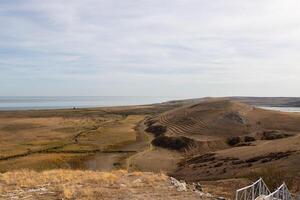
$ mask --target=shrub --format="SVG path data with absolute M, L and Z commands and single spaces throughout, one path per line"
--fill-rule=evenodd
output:
M 276 189 L 284 182 L 286 183 L 289 189 L 293 189 L 294 187 L 298 185 L 297 180 L 293 178 L 293 175 L 289 174 L 289 172 L 274 166 L 267 166 L 262 169 L 253 171 L 246 175 L 246 177 L 253 181 L 255 181 L 261 177 L 265 182 L 268 186 L 271 191 L 273 191 Z
M 148 126 L 152 126 L 155 122 L 156 124 L 156 121 L 151 119 L 147 119 L 145 122 L 145 124 Z
M 227 144 L 231 146 L 237 145 L 237 144 L 241 142 L 241 141 L 240 137 L 229 137 L 231 138 L 227 138 Z
M 165 133 L 166 131 L 166 127 L 159 125 L 152 125 L 150 126 L 144 131 L 154 134 L 155 137 L 157 137 Z
M 195 145 L 195 144 L 194 140 L 191 139 L 186 137 L 180 136 L 182 137 L 175 137 L 161 136 L 157 136 L 152 142 L 152 144 L 156 146 L 165 148 L 173 150 L 177 150 L 181 151 L 189 148 Z
M 278 131 L 270 130 L 272 131 L 264 131 L 263 133 L 262 140 L 271 140 L 280 139 L 292 136 L 292 134 L 290 134 Z
M 251 142 L 256 140 L 254 137 L 250 136 L 245 136 L 244 138 L 244 142 Z

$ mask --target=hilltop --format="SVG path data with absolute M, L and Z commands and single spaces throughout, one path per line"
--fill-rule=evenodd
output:
M 154 139 L 152 143 L 156 148 L 157 155 L 167 149 L 172 156 L 176 150 L 178 156 L 176 169 L 170 169 L 170 174 L 178 178 L 189 181 L 210 180 L 226 179 L 234 177 L 241 177 L 260 176 L 261 170 L 271 166 L 277 169 L 284 170 L 286 179 L 293 177 L 294 182 L 292 187 L 299 185 L 299 173 L 298 169 L 300 157 L 300 114 L 266 110 L 246 104 L 226 99 L 210 99 L 205 101 L 196 103 L 188 104 L 181 107 L 170 110 L 145 120 L 146 131 L 154 135 Z
M 227 100 L 244 103 L 250 105 L 256 106 L 260 106 L 273 107 L 271 106 L 278 107 L 299 107 L 300 98 L 298 97 L 266 97 L 236 96 L 232 96 L 228 97 L 217 97 L 219 98 L 213 97 L 207 97 L 190 99 L 178 100 L 166 102 L 168 104 L 183 104 L 187 105 L 188 104 L 192 104 L 204 102 L 206 101 L 219 99 L 220 100 Z
M 287 113 L 261 109 L 247 104 L 228 100 L 214 100 L 214 99 L 199 103 L 191 104 L 176 108 L 145 120 L 145 123 L 147 127 L 146 131 L 155 135 L 156 137 L 161 136 L 178 137 L 182 136 L 197 141 L 202 142 L 222 140 L 237 136 L 248 136 L 257 137 L 265 131 L 282 131 L 289 135 L 300 131 L 300 119 L 299 114 Z

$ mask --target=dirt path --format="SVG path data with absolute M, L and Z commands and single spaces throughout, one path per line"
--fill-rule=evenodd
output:
M 112 152 L 113 153 L 106 153 L 100 152 L 93 155 L 91 159 L 90 159 L 85 163 L 87 170 L 107 171 L 119 169 L 125 169 L 129 170 L 128 161 L 133 156 L 137 154 L 150 148 L 150 136 L 146 134 L 143 130 L 142 121 L 144 120 L 141 120 L 134 128 L 134 129 L 136 136 L 136 140 L 132 142 L 121 145 L 116 149 L 115 148 L 116 153 Z

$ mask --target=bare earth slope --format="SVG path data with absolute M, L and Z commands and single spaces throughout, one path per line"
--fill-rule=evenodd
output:
M 184 142 L 192 140 L 194 145 L 191 150 L 186 145 L 185 153 L 182 153 L 182 159 L 178 163 L 177 168 L 170 174 L 180 179 L 190 181 L 226 179 L 234 177 L 249 177 L 251 173 L 257 172 L 269 166 L 283 170 L 285 174 L 286 178 L 292 177 L 294 181 L 298 181 L 300 174 L 299 168 L 300 164 L 300 114 L 266 110 L 255 107 L 245 104 L 224 99 L 213 99 L 203 102 L 186 105 L 182 107 L 171 110 L 146 120 L 145 122 L 148 126 L 148 132 L 153 133 L 159 141 L 152 144 L 169 149 L 173 149 L 162 143 L 162 141 L 172 146 L 174 144 L 168 141 Z M 293 185 L 295 186 L 299 185 L 300 181 Z
M 166 132 L 164 134 L 168 136 L 183 136 L 195 139 L 196 140 L 207 140 L 211 139 L 213 140 L 223 138 L 252 134 L 258 131 L 269 130 L 280 130 L 292 132 L 296 132 L 300 131 L 300 118 L 298 114 L 286 113 L 260 109 L 246 104 L 225 100 L 211 100 L 203 102 L 188 105 L 168 111 L 146 121 L 147 126 L 154 126 L 158 125 L 166 128 Z

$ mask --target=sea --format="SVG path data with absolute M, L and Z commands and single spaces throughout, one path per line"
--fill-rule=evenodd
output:
M 46 96 L 25 96 L 20 97 L 0 96 L 0 110 L 28 110 L 51 109 L 57 109 L 80 108 L 89 108 L 100 107 L 119 106 L 144 105 L 156 103 L 160 103 L 175 100 L 181 98 L 171 97 L 157 97 L 135 96 Z M 300 112 L 300 107 L 261 107 L 261 108 L 280 111 L 285 112 Z
M 265 109 L 278 111 L 285 112 L 300 112 L 300 107 L 259 107 Z
M 128 96 L 63 96 L 49 97 L 39 96 L 41 97 L 36 96 L 16 97 L 0 96 L 0 110 L 27 110 L 50 109 L 56 109 L 79 108 L 107 107 L 110 106 L 119 106 L 140 105 L 144 105 L 148 104 L 159 103 L 174 100 L 174 97 L 162 97 Z

